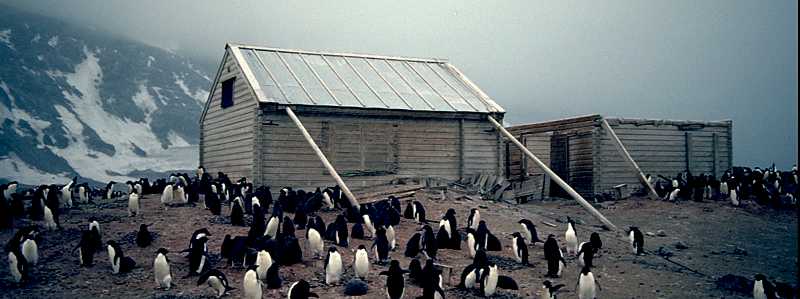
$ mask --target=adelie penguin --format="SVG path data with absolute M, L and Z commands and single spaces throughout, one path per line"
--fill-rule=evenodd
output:
M 156 252 L 156 258 L 154 259 L 153 266 L 154 276 L 157 288 L 168 290 L 173 286 L 172 279 L 173 281 L 172 273 L 170 268 L 169 259 L 167 258 L 168 250 L 164 248 L 159 248 Z
M 413 218 L 416 222 L 420 223 L 424 223 L 427 222 L 426 217 L 426 212 L 424 207 L 421 202 L 417 201 L 413 201 Z
M 776 287 L 770 282 L 766 278 L 763 274 L 756 274 L 754 278 L 753 289 L 753 299 L 771 299 L 778 298 L 776 292 Z
M 476 208 L 471 208 L 467 223 L 467 228 L 474 229 L 472 230 L 477 230 L 479 224 L 481 220 L 480 211 Z
M 486 268 L 481 274 L 483 276 L 480 287 L 483 295 L 488 297 L 494 295 L 498 289 L 518 290 L 519 288 L 516 282 L 512 278 L 507 276 L 499 275 L 499 270 L 497 264 L 489 264 Z
M 207 246 L 208 236 L 202 235 L 197 238 L 193 240 L 193 244 L 189 252 L 189 272 L 186 277 L 202 274 L 208 265 Z
M 643 245 L 644 247 L 644 237 L 640 230 L 636 227 L 630 227 L 629 232 L 629 241 L 634 255 L 642 255 L 644 252 Z
M 427 260 L 425 266 L 422 270 L 421 274 L 422 278 L 421 280 L 423 289 L 422 296 L 416 298 L 420 299 L 444 299 L 443 280 L 441 274 L 441 270 L 437 269 L 434 265 L 432 260 Z
M 236 197 L 231 203 L 231 207 L 230 216 L 231 225 L 236 226 L 245 226 L 244 217 L 244 205 L 240 197 Z
M 366 280 L 368 274 L 370 269 L 370 264 L 368 254 L 366 247 L 362 244 L 363 245 L 359 245 L 358 249 L 355 251 L 353 263 L 353 268 L 355 276 L 363 280 Z
M 121 273 L 126 273 L 131 271 L 136 265 L 135 261 L 132 258 L 125 256 L 120 246 L 113 240 L 109 240 L 107 243 L 107 251 L 112 269 L 112 273 L 116 274 Z
M 25 258 L 19 250 L 15 249 L 8 252 L 9 270 L 13 279 L 15 283 L 19 284 L 27 278 L 28 268 L 28 264 Z
M 380 272 L 379 275 L 383 275 L 387 276 L 387 277 L 384 289 L 388 299 L 398 299 L 403 298 L 404 294 L 405 286 L 405 281 L 404 274 L 408 273 L 408 271 L 401 268 L 399 261 L 395 260 L 391 260 L 389 270 Z
M 277 289 L 281 288 L 282 284 L 282 280 L 279 273 L 280 264 L 274 262 L 269 268 L 266 274 L 266 280 L 265 278 L 266 285 L 268 289 Z
M 529 257 L 526 239 L 518 232 L 514 232 L 512 235 L 513 239 L 512 240 L 512 248 L 514 252 L 516 259 L 518 263 L 522 263 L 524 265 L 529 265 L 528 257 Z
M 540 299 L 557 299 L 556 294 L 558 290 L 565 286 L 564 284 L 560 284 L 554 285 L 549 280 L 545 280 L 543 283 L 540 293 Z
M 531 246 L 537 243 L 543 243 L 545 242 L 539 239 L 536 227 L 531 220 L 527 219 L 522 219 L 517 222 L 522 226 L 522 233 L 526 240 L 530 241 Z
M 139 194 L 134 190 L 129 194 L 128 199 L 128 216 L 131 217 L 140 215 L 140 206 L 141 208 Z
M 593 299 L 597 298 L 597 293 L 600 289 L 599 280 L 598 282 L 588 266 L 584 266 L 581 271 L 578 278 L 578 289 L 577 291 L 579 299 Z
M 248 268 L 243 278 L 243 297 L 249 299 L 258 299 L 262 298 L 262 283 L 257 274 L 255 265 L 248 266 Z
M 220 271 L 215 269 L 211 269 L 211 270 L 204 272 L 199 278 L 197 282 L 197 286 L 202 286 L 200 285 L 206 284 L 213 289 L 217 297 L 220 298 L 226 295 L 228 291 L 236 289 L 230 286 L 225 274 Z
M 602 247 L 603 244 L 599 235 L 597 232 L 593 232 L 590 236 L 590 243 L 592 244 L 592 248 L 595 254 L 599 253 L 599 251 Z
M 592 263 L 595 251 L 591 242 L 583 242 L 579 245 L 578 258 L 579 264 L 582 268 L 584 266 L 592 268 L 594 263 Z
M 437 254 L 438 250 L 438 242 L 433 232 L 431 227 L 429 225 L 425 225 L 422 229 L 422 237 L 421 241 L 422 247 L 422 251 L 425 255 L 427 259 L 436 259 Z
M 100 242 L 97 238 L 97 235 L 91 231 L 87 230 L 84 230 L 80 241 L 76 249 L 78 251 L 79 265 L 83 267 L 89 267 L 93 265 L 93 260 L 95 252 L 98 248 L 97 243 Z
M 259 279 L 266 281 L 267 277 L 267 273 L 270 268 L 274 263 L 271 254 L 266 250 L 263 249 L 258 252 L 256 260 L 256 267 L 257 265 L 256 271 L 258 275 Z
M 320 298 L 317 294 L 311 291 L 311 287 L 309 283 L 302 279 L 290 285 L 287 295 L 287 299 L 299 299 L 316 298 Z
M 373 242 L 372 248 L 375 255 L 375 260 L 379 263 L 384 264 L 389 261 L 389 252 L 391 249 L 391 245 L 388 239 L 387 235 L 387 231 L 380 227 L 376 230 L 376 235 Z
M 144 224 L 141 224 L 139 230 L 137 231 L 136 238 L 136 245 L 143 248 L 149 246 L 152 242 L 153 239 L 151 234 L 148 229 L 148 225 Z
M 325 273 L 325 282 L 328 286 L 339 282 L 343 273 L 343 267 L 342 258 L 335 247 L 331 246 L 325 259 L 324 269 Z
M 557 242 L 552 234 L 548 236 L 548 237 L 544 244 L 544 252 L 545 258 L 547 262 L 548 267 L 548 271 L 546 277 L 550 277 L 555 278 L 560 277 L 562 271 L 565 266 L 565 261 L 563 257 L 563 254 Z
M 578 250 L 578 243 L 577 236 L 575 228 L 575 222 L 569 217 L 567 217 L 567 228 L 565 232 L 566 249 L 568 254 L 576 255 Z
M 308 243 L 308 247 L 311 255 L 313 258 L 317 258 L 321 257 L 324 247 L 324 243 L 322 238 L 319 232 L 313 227 L 309 226 L 306 231 L 306 238 Z

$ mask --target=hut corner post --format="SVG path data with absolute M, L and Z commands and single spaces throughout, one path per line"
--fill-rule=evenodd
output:
M 348 198 L 352 206 L 358 207 L 359 204 L 356 198 L 341 178 L 338 173 L 315 142 L 302 123 L 289 106 L 285 108 L 288 115 L 299 129 L 306 140 L 314 151 L 317 156 L 334 179 L 338 183 L 342 190 Z
M 488 116 L 488 120 L 508 139 L 518 147 L 526 156 L 532 160 L 553 180 L 580 204 L 596 218 L 613 231 L 619 232 L 617 227 L 606 218 L 570 186 L 554 172 L 542 162 L 531 152 L 524 146 L 510 133 L 491 116 Z
M 615 132 L 604 117 L 601 122 L 602 127 L 609 133 L 617 149 L 624 159 L 631 164 L 636 171 L 637 172 L 637 176 L 642 183 L 647 187 L 650 198 L 655 200 L 660 198 L 653 187 L 647 179 L 638 165 L 635 161 L 631 156 Z

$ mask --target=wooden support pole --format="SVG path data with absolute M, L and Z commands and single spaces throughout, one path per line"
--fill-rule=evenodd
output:
M 359 204 L 356 198 L 344 182 L 335 169 L 320 149 L 297 116 L 294 113 L 290 107 L 286 107 L 286 112 L 300 130 L 302 134 L 324 166 L 341 188 L 353 206 L 358 207 Z
M 554 181 L 588 211 L 596 218 L 613 231 L 618 231 L 618 228 L 606 218 L 570 186 L 546 165 L 542 162 L 519 141 L 491 116 L 488 116 L 488 120 L 508 139 L 512 142 L 526 155 L 532 160 Z
M 638 175 L 639 180 L 647 187 L 650 198 L 655 200 L 660 198 L 653 187 L 647 179 L 642 171 L 638 165 L 635 161 L 631 156 L 615 132 L 608 123 L 606 119 L 602 119 L 602 126 L 610 135 L 615 144 L 617 149 L 624 159 L 631 164 L 636 171 Z

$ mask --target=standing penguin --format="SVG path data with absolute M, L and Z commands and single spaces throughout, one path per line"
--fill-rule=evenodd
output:
M 643 250 L 644 243 L 644 239 L 643 235 L 640 230 L 636 227 L 631 226 L 629 230 L 629 239 L 632 249 L 633 253 L 636 255 L 640 255 L 644 253 L 644 248 Z
M 35 239 L 36 237 L 36 229 L 34 228 L 27 233 L 23 235 L 19 250 L 29 265 L 36 266 L 38 263 L 39 256 L 37 243 Z
M 204 235 L 200 235 L 196 240 L 195 238 L 189 252 L 189 273 L 185 276 L 189 276 L 198 275 L 203 273 L 207 265 L 207 245 L 208 237 Z
M 265 281 L 267 278 L 267 272 L 272 265 L 273 264 L 273 260 L 270 253 L 266 250 L 262 250 L 258 252 L 255 265 L 257 266 L 256 271 L 259 278 L 260 279 Z
M 252 265 L 248 267 L 248 268 L 243 278 L 243 297 L 249 299 L 262 299 L 262 283 L 257 274 L 256 269 L 257 265 Z
M 524 265 L 529 265 L 528 258 L 528 251 L 527 244 L 524 237 L 518 232 L 515 232 L 511 235 L 513 236 L 512 245 L 513 250 L 515 255 L 515 257 L 518 263 L 522 263 Z
M 540 299 L 556 299 L 556 294 L 560 288 L 564 287 L 565 285 L 564 284 L 552 285 L 552 284 L 549 280 L 545 280 L 543 283 L 541 292 L 540 293 Z
M 95 234 L 88 230 L 84 230 L 80 241 L 77 247 L 79 260 L 79 265 L 83 267 L 89 267 L 93 265 L 93 261 L 94 255 L 97 249 L 97 242 Z
M 738 185 L 735 189 L 731 190 L 730 195 L 731 204 L 736 207 L 738 207 L 740 204 L 739 198 L 738 197 L 739 193 L 739 189 Z
M 50 207 L 46 206 L 44 208 L 44 216 L 45 228 L 49 230 L 54 230 L 58 228 L 60 224 L 56 222 L 54 213 L 53 212 Z
M 237 196 L 231 203 L 230 213 L 230 217 L 231 225 L 236 226 L 245 226 L 244 217 L 244 204 L 241 198 Z
M 575 224 L 573 220 L 569 217 L 567 217 L 567 229 L 565 233 L 566 249 L 568 254 L 576 255 L 578 250 L 578 242 L 576 233 L 575 228 Z
M 156 284 L 158 288 L 162 288 L 168 291 L 172 285 L 172 275 L 169 263 L 169 259 L 167 258 L 168 250 L 164 248 L 159 248 L 156 252 L 157 254 L 155 260 L 154 258 L 153 267 L 154 275 Z
M 592 244 L 592 248 L 595 254 L 597 254 L 602 247 L 603 244 L 598 233 L 597 232 L 593 232 L 590 236 L 590 243 Z
M 756 274 L 755 279 L 753 285 L 753 299 L 771 299 L 778 298 L 776 294 L 776 289 L 774 285 L 766 279 L 766 277 L 762 274 Z
M 583 242 L 579 245 L 578 260 L 581 267 L 585 266 L 590 268 L 594 266 L 592 263 L 595 251 L 593 247 L 591 242 Z
M 309 283 L 302 279 L 291 285 L 287 293 L 287 299 L 301 299 L 316 298 L 320 297 L 315 293 L 310 291 L 311 288 Z
M 134 191 L 129 194 L 128 205 L 128 216 L 130 217 L 140 215 L 140 202 L 138 193 Z
M 407 241 L 406 246 L 404 253 L 405 256 L 411 258 L 416 257 L 419 253 L 421 248 L 421 244 L 422 234 L 418 232 L 417 232 Z
M 598 282 L 588 266 L 584 266 L 581 271 L 578 280 L 578 291 L 577 289 L 579 299 L 593 299 L 597 298 L 597 292 L 600 288 L 599 281 Z
M 516 282 L 511 277 L 499 275 L 499 270 L 497 264 L 489 264 L 481 274 L 482 276 L 480 287 L 482 292 L 484 296 L 489 297 L 495 294 L 498 288 L 505 289 L 518 290 L 519 288 Z
M 403 298 L 404 294 L 404 290 L 405 280 L 403 275 L 409 272 L 401 268 L 398 260 L 392 260 L 389 267 L 388 271 L 383 271 L 378 274 L 387 276 L 385 287 L 385 291 L 389 299 L 398 299 Z
M 321 236 L 319 232 L 315 228 L 308 226 L 306 233 L 306 238 L 308 243 L 308 247 L 313 257 L 316 258 L 320 258 L 322 253 L 324 244 Z
M 115 181 L 110 181 L 106 186 L 103 196 L 104 199 L 111 199 L 114 193 L 114 187 L 116 183 Z
M 277 237 L 278 232 L 280 225 L 280 220 L 281 222 L 280 216 L 275 215 L 275 216 L 270 217 L 270 221 L 269 219 L 264 235 L 269 236 L 273 238 Z
M 429 225 L 423 226 L 423 230 L 421 242 L 422 246 L 422 250 L 425 255 L 427 259 L 436 259 L 437 254 L 438 250 L 438 243 L 435 235 L 432 229 Z
M 282 280 L 279 274 L 280 265 L 277 263 L 273 263 L 269 268 L 267 272 L 265 281 L 268 289 L 277 289 L 281 288 L 282 284 Z
M 375 254 L 375 258 L 378 263 L 385 263 L 389 261 L 389 251 L 391 250 L 391 246 L 387 236 L 387 231 L 380 227 L 376 230 L 376 234 L 372 247 Z
M 325 273 L 325 284 L 330 285 L 338 282 L 341 278 L 343 271 L 343 265 L 341 255 L 337 251 L 336 246 L 331 246 L 325 259 L 324 269 Z
M 385 234 L 390 246 L 389 245 L 390 250 L 395 250 L 396 246 L 396 235 L 395 230 L 393 225 L 387 225 L 385 228 L 386 234 Z
M 481 219 L 480 213 L 478 209 L 476 208 L 471 208 L 467 223 L 467 228 L 474 229 L 472 230 L 477 230 L 479 224 Z
M 17 249 L 11 250 L 8 254 L 9 266 L 9 270 L 15 283 L 21 283 L 21 281 L 27 277 L 28 265 L 23 255 Z
M 140 247 L 146 247 L 150 245 L 152 241 L 152 236 L 148 229 L 148 225 L 144 224 L 141 224 L 139 230 L 137 231 L 136 238 L 136 244 Z
M 419 223 L 423 223 L 427 222 L 426 217 L 426 212 L 424 207 L 421 202 L 417 201 L 413 201 L 413 218 Z
M 217 298 L 222 298 L 228 291 L 236 289 L 231 287 L 230 287 L 227 279 L 224 273 L 220 271 L 215 269 L 210 270 L 205 272 L 198 278 L 197 286 L 201 285 L 206 284 L 214 290 L 217 294 Z
M 565 259 L 564 261 L 563 255 L 559 246 L 553 235 L 551 233 L 548 237 L 544 244 L 544 253 L 548 266 L 548 271 L 546 276 L 555 278 L 559 277 L 562 270 L 565 264 Z
M 517 222 L 522 226 L 522 233 L 526 240 L 529 240 L 531 245 L 535 245 L 535 243 L 542 243 L 545 241 L 540 240 L 535 226 L 530 219 L 522 219 Z
M 162 194 L 160 198 L 160 201 L 166 211 L 167 205 L 172 203 L 173 201 L 173 185 L 170 183 L 164 187 Z
M 355 276 L 360 279 L 365 280 L 369 272 L 370 264 L 368 254 L 365 246 L 363 244 L 359 246 L 354 255 L 353 267 Z

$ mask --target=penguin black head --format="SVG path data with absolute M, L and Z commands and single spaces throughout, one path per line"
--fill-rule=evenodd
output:
M 548 235 L 548 239 L 549 239 L 553 238 L 554 240 L 555 236 L 556 235 L 550 234 Z
M 358 246 L 358 249 L 360 250 L 364 249 L 362 250 L 366 250 L 366 249 L 365 245 L 362 244 Z
M 196 231 L 195 232 L 195 236 L 199 235 L 200 234 L 205 234 L 207 236 L 212 236 L 212 235 L 208 230 L 207 228 L 202 228 Z
M 256 271 L 258 267 L 258 265 L 254 264 L 252 265 L 248 265 L 248 268 L 247 266 L 246 271 L 251 271 L 249 270 Z
M 108 242 L 107 240 L 107 245 L 109 245 L 113 247 L 119 246 L 118 245 L 118 243 L 117 242 L 113 240 L 109 240 Z
M 513 237 L 520 238 L 522 237 L 520 233 L 519 232 L 515 232 L 510 235 Z
M 331 253 L 337 252 L 337 250 L 335 246 L 331 246 L 330 248 L 329 246 L 328 252 Z
M 549 280 L 545 280 L 543 283 L 543 285 L 549 289 L 552 285 L 552 284 Z
M 156 252 L 157 254 L 161 254 L 166 255 L 170 252 L 167 249 L 162 247 L 163 248 L 159 248 Z
M 140 224 L 140 228 L 138 228 L 142 231 L 147 231 L 148 225 L 146 224 Z
M 583 266 L 582 271 L 581 269 L 581 274 L 584 275 L 586 275 L 591 272 L 590 267 L 586 266 Z
M 762 281 L 766 279 L 766 277 L 762 274 L 756 274 L 754 278 L 755 278 L 755 281 Z

